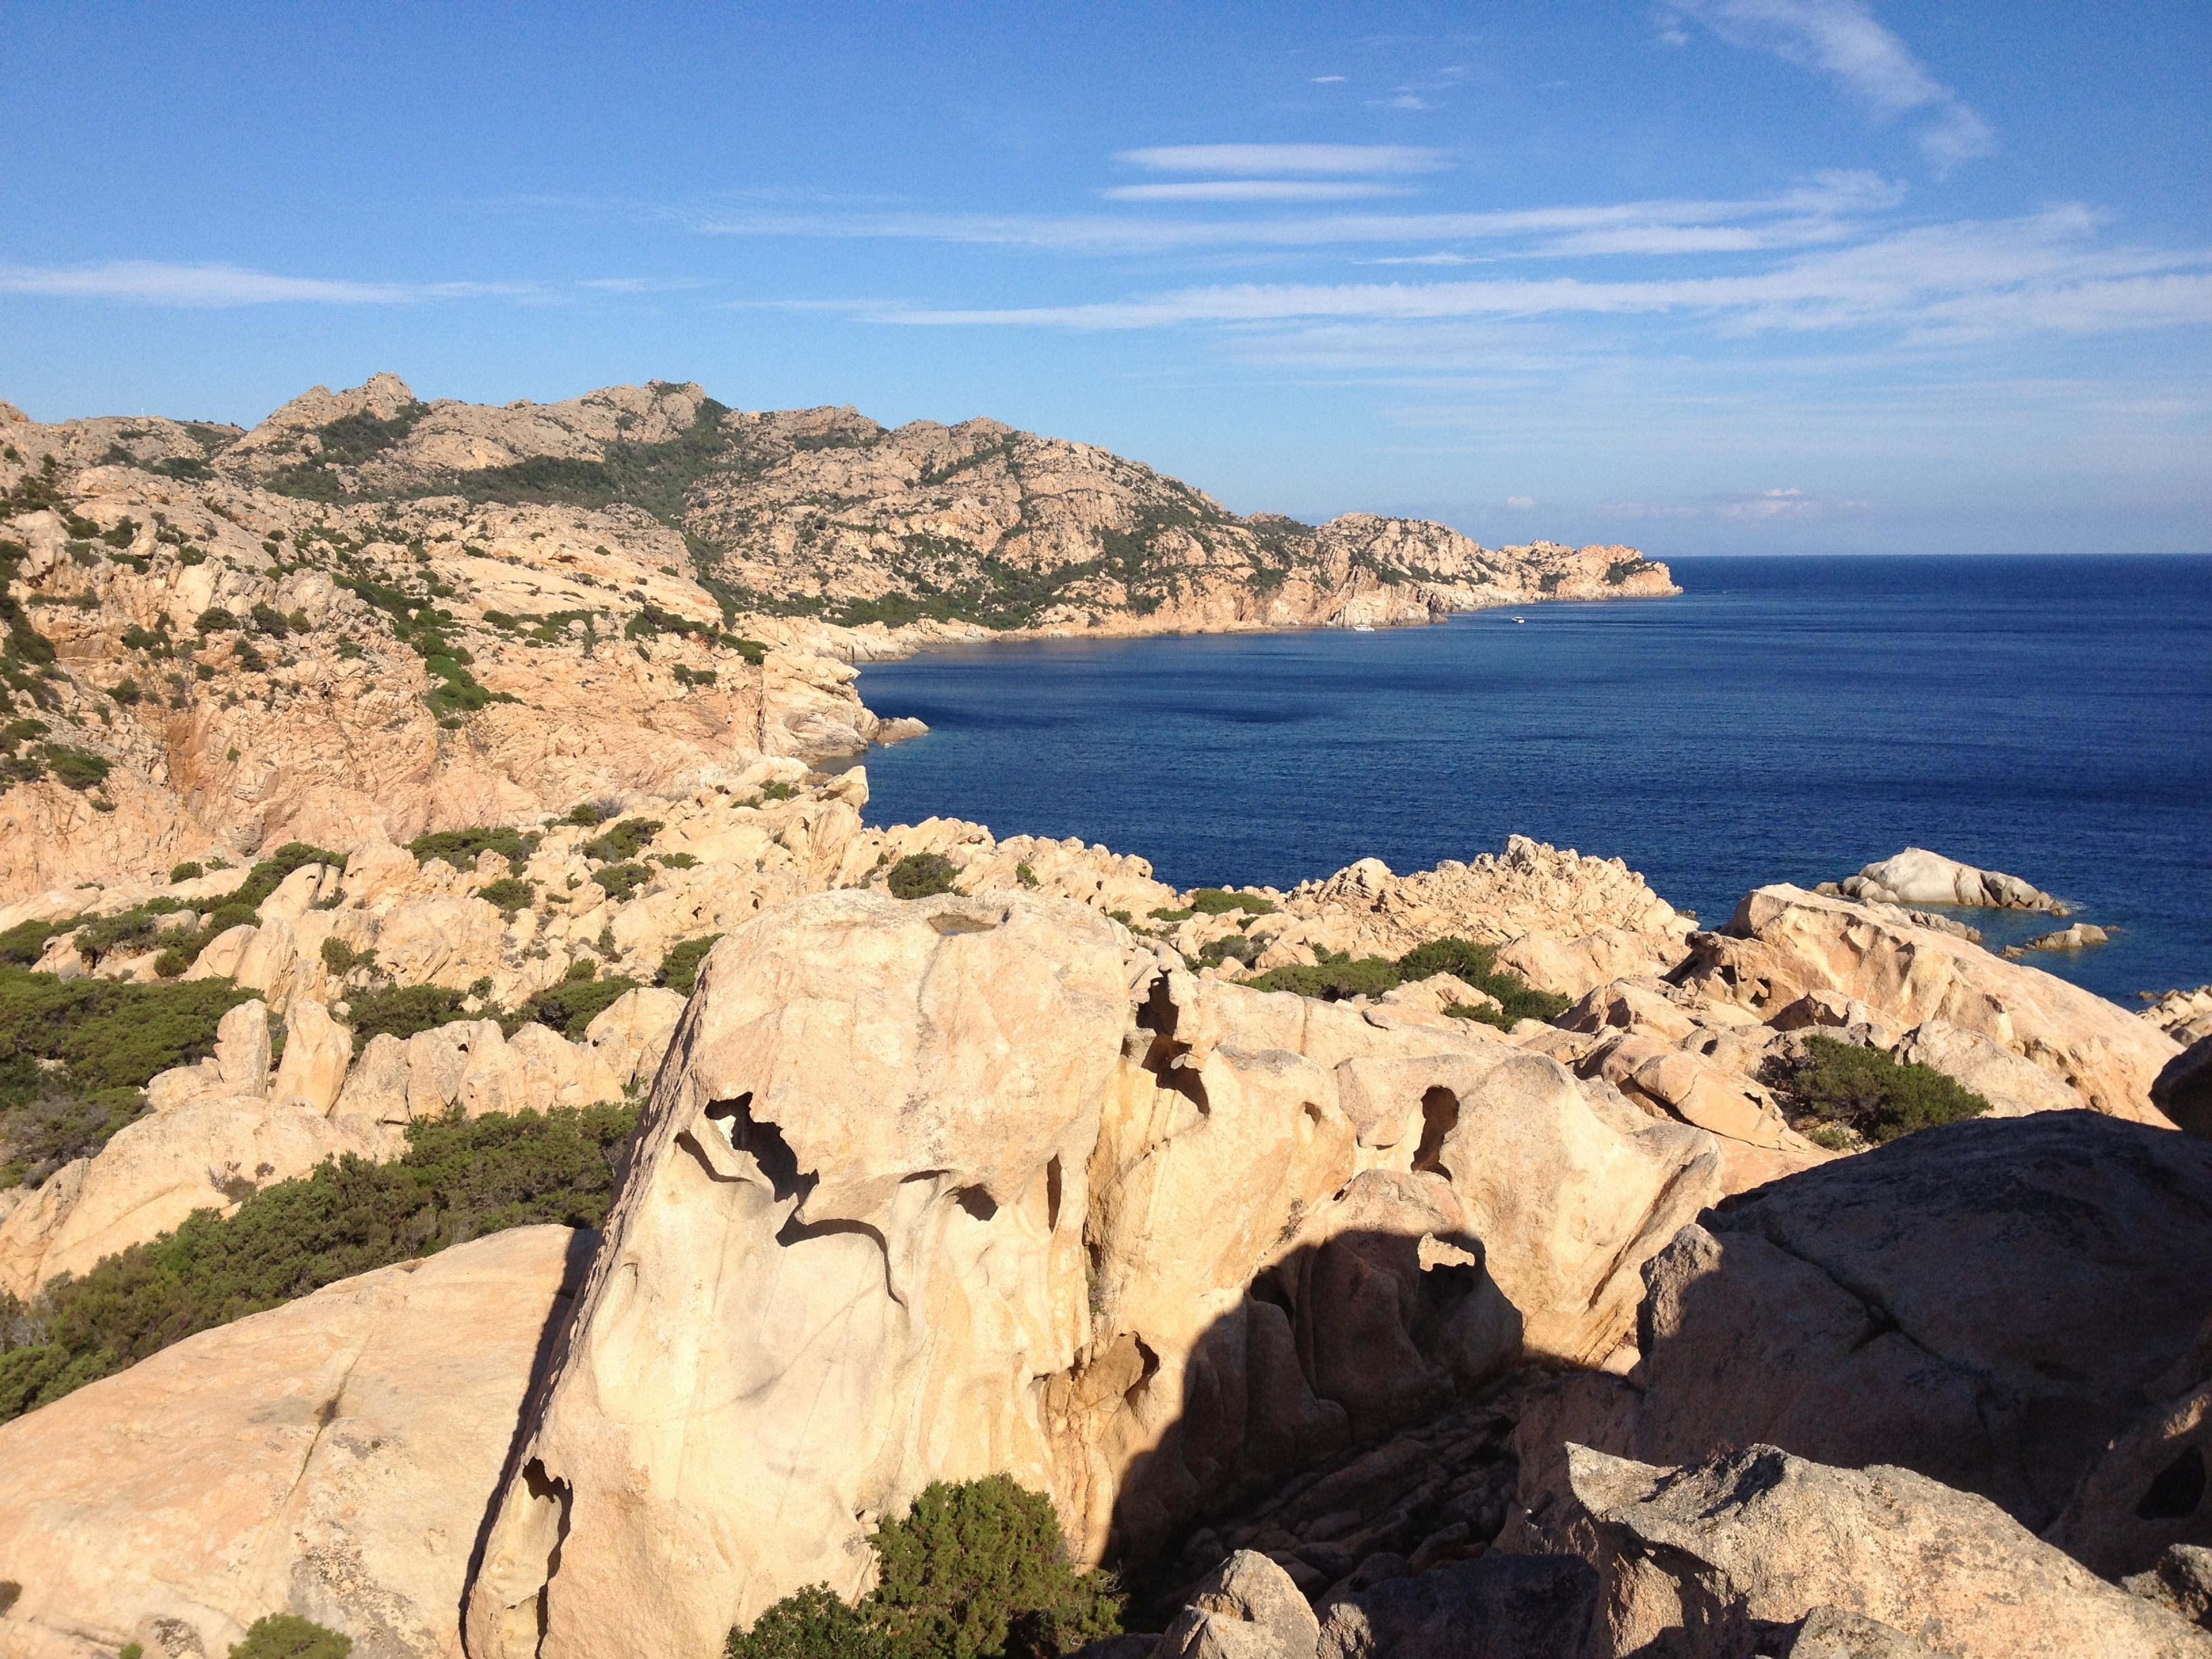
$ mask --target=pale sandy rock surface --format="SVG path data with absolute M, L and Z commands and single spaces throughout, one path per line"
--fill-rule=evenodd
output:
M 1589 1651 L 1605 1656 L 1680 1654 L 1686 1659 L 1736 1659 L 1753 1651 L 1759 1626 L 1796 1626 L 1823 1607 L 1884 1624 L 1932 1650 L 1965 1659 L 2082 1659 L 2083 1655 L 2191 1659 L 2212 1652 L 2212 1639 L 2179 1617 L 2102 1579 L 2038 1539 L 1987 1499 L 1952 1490 L 1906 1468 L 1832 1468 L 1757 1443 L 1683 1468 L 1658 1468 L 1571 1446 L 1559 1481 L 1534 1516 L 1530 1534 L 1550 1549 L 1583 1556 L 1604 1581 L 1599 1634 Z
M 2033 969 L 2005 961 L 1962 939 L 1899 922 L 1847 900 L 1776 885 L 1756 890 L 1741 902 L 1725 933 L 1697 934 L 1689 963 L 1669 977 L 1714 1001 L 1731 1001 L 1766 1018 L 1809 994 L 1828 992 L 1864 1004 L 1900 1032 L 1931 1021 L 1983 1036 L 2043 1068 L 2092 1109 L 2143 1122 L 2168 1125 L 2149 1098 L 2150 1085 L 2179 1047 L 2162 1032 L 2087 991 Z
M 697 1645 L 808 1581 L 860 1589 L 870 1566 L 856 1516 L 894 1511 L 928 1480 L 1005 1470 L 1054 1496 L 1080 1557 L 1157 1550 L 1212 1495 L 1289 1474 L 1317 1452 L 1412 1423 L 1527 1352 L 1593 1363 L 1626 1340 L 1644 1261 L 1723 1188 L 1714 1138 L 1590 1097 L 1559 1066 L 1498 1040 L 1193 977 L 1069 901 L 1005 892 L 901 903 L 868 894 L 830 894 L 763 917 L 715 949 L 665 1066 L 599 1261 L 471 1597 L 471 1650 L 496 1655 L 534 1644 L 542 1593 L 549 1652 L 586 1651 L 611 1629 L 634 1646 Z M 678 1426 L 660 1408 L 670 1390 L 727 1402 Z M 550 1579 L 544 1540 L 567 1528 Z
M 460 1659 L 457 1612 L 469 1558 L 547 1329 L 566 1307 L 580 1237 L 563 1228 L 531 1226 L 334 1285 L 307 1297 L 190 1339 L 0 1428 L 0 1569 L 23 1593 L 0 1626 L 0 1650 L 14 1659 L 109 1659 L 130 1642 L 150 1654 L 222 1656 L 262 1616 L 292 1612 L 346 1634 L 358 1659 Z
M 1831 885 L 1844 896 L 1905 905 L 1933 903 L 1972 907 L 2041 910 L 2065 914 L 2064 904 L 2018 877 L 1965 865 L 1923 848 L 1909 848 L 1891 858 L 1864 866 L 1858 874 Z

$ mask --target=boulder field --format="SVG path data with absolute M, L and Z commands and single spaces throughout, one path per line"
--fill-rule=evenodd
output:
M 1761 889 L 1724 934 L 1683 933 L 1677 963 L 1592 988 L 1559 1023 L 1501 1030 L 1407 999 L 1323 1002 L 1191 973 L 1182 954 L 1066 893 L 985 884 L 909 902 L 855 888 L 767 903 L 708 953 L 688 1003 L 638 1001 L 566 1062 L 653 1081 L 603 1233 L 526 1228 L 370 1274 L 193 1338 L 0 1428 L 0 1655 L 219 1654 L 262 1613 L 290 1610 L 346 1633 L 361 1659 L 714 1654 L 728 1630 L 810 1583 L 852 1596 L 872 1582 L 869 1531 L 933 1481 L 1004 1473 L 1051 1498 L 1073 1555 L 1125 1572 L 1134 1630 L 1097 1655 L 1446 1656 L 2206 1655 L 2206 1400 L 2212 1395 L 2212 1143 L 2157 1119 L 2144 1091 L 2177 1042 L 1887 906 Z M 1939 1044 L 1932 1027 L 2031 1068 L 2063 1096 L 1840 1156 L 1797 1139 L 1741 1060 L 1820 1030 L 1865 1045 Z M 386 1133 L 413 1107 L 417 1071 L 319 1045 L 314 998 L 288 1000 L 303 1057 L 270 1078 L 265 1004 L 234 1009 L 213 1059 L 169 1085 L 149 1141 L 209 1112 Z M 426 1105 L 504 1099 L 516 1036 L 470 1096 L 471 1034 L 422 1057 Z M 1354 870 L 1341 926 L 1386 927 L 1400 878 Z M 1430 880 L 1528 884 L 1505 860 Z

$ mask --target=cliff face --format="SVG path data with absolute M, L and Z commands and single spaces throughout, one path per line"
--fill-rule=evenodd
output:
M 764 758 L 848 753 L 889 735 L 852 691 L 850 660 L 1015 629 L 1115 632 L 1425 622 L 1477 605 L 1675 592 L 1663 570 L 1623 548 L 1485 550 L 1443 526 L 1352 514 L 1316 529 L 1266 515 L 1241 520 L 1199 491 L 1091 446 L 1029 435 L 989 420 L 885 430 L 849 410 L 734 412 L 690 384 L 610 388 L 554 405 L 422 403 L 393 375 L 342 392 L 313 388 L 252 429 L 149 418 L 37 424 L 0 404 L 0 560 L 6 583 L 0 811 L 0 898 L 296 839 L 349 848 L 369 829 L 393 838 L 556 811 L 592 794 L 680 794 L 725 782 Z

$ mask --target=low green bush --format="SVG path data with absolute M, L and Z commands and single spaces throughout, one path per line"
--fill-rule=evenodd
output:
M 1905 1134 L 1982 1115 L 1990 1109 L 1990 1102 L 1943 1073 L 1923 1065 L 1899 1062 L 1881 1050 L 1860 1047 L 1815 1033 L 1806 1037 L 1807 1063 L 1778 1080 L 1783 1091 L 1807 1115 L 1818 1121 L 1802 1127 L 1814 1133 L 1831 1126 L 1851 1131 L 1868 1144 L 1881 1145 Z
M 403 1041 L 418 1032 L 433 1029 L 464 1017 L 459 1007 L 466 994 L 433 984 L 405 987 L 386 987 L 356 994 L 349 998 L 347 1024 L 352 1028 L 355 1054 L 359 1055 L 375 1035 L 390 1035 Z
M 350 1638 L 295 1614 L 271 1614 L 260 1619 L 250 1627 L 244 1640 L 229 1647 L 228 1659 L 348 1659 L 351 1644 Z
M 618 864 L 635 860 L 643 848 L 663 827 L 662 822 L 641 817 L 623 819 L 602 835 L 586 843 L 581 851 L 586 858 L 608 863 Z
M 1571 1006 L 1569 999 L 1532 988 L 1511 972 L 1496 966 L 1496 948 L 1454 937 L 1425 942 L 1394 962 L 1376 957 L 1354 960 L 1345 955 L 1328 956 L 1316 966 L 1286 965 L 1245 982 L 1263 991 L 1290 991 L 1325 1000 L 1338 1000 L 1354 996 L 1378 996 L 1399 985 L 1449 973 L 1497 1000 L 1502 1008 L 1453 1008 L 1449 1012 L 1508 1030 L 1523 1018 L 1547 1021 Z
M 1070 1560 L 1050 1501 L 1000 1474 L 957 1485 L 935 1481 L 921 1494 L 908 1516 L 884 1522 L 870 1540 L 878 1559 L 878 1585 L 854 1607 L 846 1607 L 823 1586 L 809 1587 L 764 1612 L 749 1632 L 732 1631 L 725 1649 L 729 1659 L 1052 1659 L 1120 1630 L 1123 1600 L 1108 1574 L 1078 1571 Z
M 650 866 L 641 863 L 629 862 L 601 866 L 592 873 L 592 879 L 599 884 L 609 898 L 617 903 L 625 902 L 640 887 L 653 880 L 654 872 Z
M 1257 916 L 1273 913 L 1276 908 L 1273 902 L 1259 896 L 1236 892 L 1217 888 L 1200 888 L 1194 892 L 1190 909 L 1195 913 L 1212 915 L 1224 915 L 1234 910 Z
M 495 851 L 517 865 L 526 860 L 539 842 L 539 832 L 522 832 L 510 826 L 428 833 L 408 842 L 406 850 L 421 864 L 434 857 L 459 867 L 472 867 L 481 852 Z
M 535 883 L 511 876 L 491 882 L 478 890 L 477 896 L 498 908 L 509 921 L 520 911 L 530 907 L 535 898 Z
M 530 1021 L 544 1024 L 575 1042 L 583 1040 L 591 1020 L 629 991 L 637 988 L 637 981 L 621 975 L 584 979 L 572 978 L 532 998 L 512 1017 L 513 1025 Z
M 112 763 L 103 757 L 80 749 L 56 744 L 46 744 L 40 752 L 54 779 L 71 790 L 82 793 L 104 782 L 112 769 Z
M 955 891 L 954 882 L 959 869 L 948 858 L 938 853 L 908 854 L 890 866 L 884 880 L 890 895 L 902 900 L 912 900 Z
M 723 936 L 720 933 L 680 942 L 665 952 L 654 983 L 689 997 L 696 988 L 696 975 L 705 956 Z
M 636 1112 L 623 1105 L 417 1121 L 407 1126 L 408 1151 L 398 1160 L 378 1164 L 349 1154 L 301 1177 L 249 1193 L 228 1218 L 213 1209 L 197 1211 L 173 1231 L 105 1259 L 82 1277 L 56 1279 L 29 1307 L 0 1299 L 0 1416 L 3 1422 L 198 1333 L 310 1293 L 332 1282 L 507 1228 L 544 1223 L 595 1228 L 605 1220 L 624 1144 L 635 1127 Z
M 169 873 L 169 880 L 173 884 L 199 878 L 206 872 L 199 862 L 188 860 L 174 866 Z

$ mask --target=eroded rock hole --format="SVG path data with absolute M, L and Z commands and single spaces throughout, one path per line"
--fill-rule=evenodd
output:
M 986 1188 L 977 1185 L 960 1188 L 956 1194 L 957 1200 L 966 1213 L 980 1221 L 988 1222 L 995 1217 L 999 1206 Z
M 813 1185 L 812 1177 L 800 1176 L 796 1155 L 775 1123 L 756 1121 L 749 1111 L 753 1095 L 749 1091 L 731 1100 L 710 1103 L 703 1115 L 725 1135 L 734 1150 L 749 1153 L 769 1181 L 777 1201 L 800 1196 Z
M 1047 1232 L 1056 1232 L 1061 1207 L 1063 1184 L 1062 1166 L 1059 1156 L 1055 1155 L 1048 1160 L 1046 1171 Z
M 2207 1485 L 2206 1463 L 2202 1448 L 2191 1446 L 2177 1457 L 2155 1477 L 2136 1507 L 2136 1517 L 2145 1520 L 2184 1519 L 2194 1514 L 2203 1498 Z
M 1445 1088 L 1435 1085 L 1426 1091 L 1422 1099 L 1423 1133 L 1411 1168 L 1417 1172 L 1435 1172 L 1450 1180 L 1452 1172 L 1441 1163 L 1441 1154 L 1445 1139 L 1458 1125 L 1461 1106 L 1455 1093 Z

